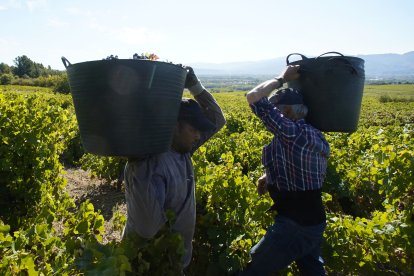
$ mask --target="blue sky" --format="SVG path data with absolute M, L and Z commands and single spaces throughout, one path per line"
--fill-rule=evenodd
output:
M 197 62 L 207 62 L 218 63 L 260 60 L 281 57 L 297 52 L 310 56 L 315 56 L 330 51 L 337 51 L 347 55 L 390 53 L 402 54 L 414 50 L 414 20 L 412 15 L 414 11 L 414 0 L 385 0 L 381 1 L 365 0 L 312 0 L 281 1 L 275 0 L 177 0 L 173 1 L 161 0 L 132 1 L 76 0 L 0 0 L 0 61 L 12 65 L 17 56 L 26 55 L 34 61 L 56 69 L 65 69 L 60 59 L 63 55 L 72 63 L 101 59 L 113 54 L 121 58 L 131 58 L 134 53 L 152 52 L 157 54 L 160 59 L 190 65 Z

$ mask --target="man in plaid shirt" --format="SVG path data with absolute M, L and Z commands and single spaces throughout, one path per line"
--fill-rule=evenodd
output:
M 268 191 L 275 204 L 270 209 L 276 211 L 275 223 L 269 227 L 264 237 L 250 251 L 252 261 L 241 275 L 267 275 L 285 268 L 295 260 L 302 275 L 325 275 L 322 258 L 320 256 L 320 248 L 326 223 L 325 211 L 322 200 L 321 190 L 325 175 L 330 152 L 330 148 L 322 133 L 304 120 L 308 111 L 299 92 L 291 88 L 279 90 L 274 96 L 268 98 L 271 92 L 282 87 L 284 82 L 293 80 L 299 77 L 298 66 L 288 66 L 279 77 L 261 83 L 247 94 L 247 100 L 252 110 L 261 120 L 265 126 L 274 136 L 270 144 L 263 147 L 262 162 L 265 168 L 265 174 L 259 178 L 257 190 L 260 195 Z

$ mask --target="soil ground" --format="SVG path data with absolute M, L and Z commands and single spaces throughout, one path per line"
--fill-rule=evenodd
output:
M 77 206 L 88 199 L 94 206 L 96 211 L 100 211 L 105 220 L 105 233 L 103 237 L 103 244 L 113 240 L 121 240 L 121 235 L 120 231 L 114 229 L 112 222 L 113 213 L 118 210 L 121 213 L 126 215 L 126 204 L 123 190 L 117 189 L 115 184 L 107 181 L 96 178 L 91 178 L 89 172 L 83 170 L 78 168 L 65 168 L 66 173 L 64 176 L 67 180 L 66 190 L 73 198 Z

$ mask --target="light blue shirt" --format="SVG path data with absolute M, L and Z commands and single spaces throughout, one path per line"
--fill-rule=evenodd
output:
M 172 229 L 182 234 L 184 242 L 185 253 L 183 260 L 183 264 L 187 266 L 190 262 L 192 253 L 192 240 L 194 233 L 196 213 L 195 202 L 195 191 L 194 172 L 191 160 L 190 154 L 180 154 L 171 150 L 158 155 L 153 156 L 142 161 L 136 161 L 128 163 L 125 170 L 126 180 L 126 198 L 128 213 L 127 223 L 124 235 L 134 231 L 144 238 L 150 238 L 154 236 L 166 222 L 165 210 L 173 210 L 175 214 L 175 223 Z
M 191 153 L 181 154 L 172 150 L 143 159 L 138 161 L 128 162 L 125 169 L 125 174 L 127 213 L 127 223 L 124 232 L 124 237 L 130 233 L 136 233 L 142 237 L 147 238 L 152 238 L 163 226 L 167 220 L 165 213 L 168 210 L 174 210 L 176 220 L 173 229 L 183 235 L 185 252 L 183 259 L 183 263 L 184 267 L 188 266 L 191 260 L 192 252 L 192 241 L 194 234 L 196 215 L 195 190 L 194 171 L 191 159 L 191 154 L 214 134 L 224 126 L 225 120 L 222 111 L 210 93 L 205 91 L 194 97 L 202 108 L 205 114 L 216 127 L 213 131 L 201 133 L 201 138 Z

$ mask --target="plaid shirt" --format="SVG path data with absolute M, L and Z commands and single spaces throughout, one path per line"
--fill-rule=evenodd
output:
M 274 136 L 273 140 L 263 148 L 262 157 L 262 162 L 266 171 L 268 185 L 275 185 L 276 190 L 281 191 L 305 191 L 321 189 L 326 172 L 327 163 L 330 153 L 330 148 L 328 143 L 321 132 L 308 124 L 302 119 L 295 122 L 287 118 L 272 104 L 264 97 L 254 104 L 250 105 L 253 111 L 262 121 L 266 127 Z

